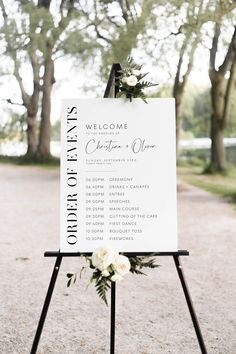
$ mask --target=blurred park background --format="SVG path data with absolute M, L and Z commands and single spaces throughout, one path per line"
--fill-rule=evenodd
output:
M 236 225 L 235 211 L 224 201 L 236 202 L 236 0 L 0 0 L 0 197 L 1 245 L 0 249 L 1 287 L 0 326 L 3 332 L 0 339 L 0 353 L 8 354 L 29 352 L 53 262 L 42 257 L 44 250 L 57 248 L 59 229 L 59 188 L 60 118 L 61 98 L 102 97 L 112 63 L 124 63 L 129 55 L 149 73 L 147 79 L 159 85 L 147 91 L 148 97 L 174 97 L 176 101 L 176 141 L 179 183 L 178 188 L 179 248 L 189 249 L 192 255 L 183 260 L 195 304 L 209 352 L 216 354 L 234 354 L 236 346 L 235 332 L 236 320 L 234 311 L 236 271 L 235 254 L 236 240 L 234 236 Z M 154 272 L 143 278 L 128 277 L 119 293 L 118 348 L 122 354 L 198 353 L 199 349 L 173 265 L 168 259 L 161 259 L 160 271 Z M 86 277 L 68 293 L 66 289 L 66 272 L 75 272 L 82 261 L 70 260 L 59 277 L 59 290 L 48 319 L 39 353 L 85 353 L 102 354 L 108 352 L 108 311 L 95 300 L 94 288 L 85 291 Z M 100 320 L 99 327 L 93 316 Z M 70 301 L 66 301 L 64 296 L 70 296 Z M 83 321 L 83 326 L 78 326 L 78 321 Z
M 158 87 L 147 92 L 150 97 L 174 97 L 176 101 L 176 142 L 179 173 L 193 183 L 198 184 L 224 194 L 236 194 L 234 180 L 236 164 L 236 73 L 236 32 L 235 28 L 236 14 L 236 5 L 234 0 L 171 0 L 167 2 L 162 0 L 57 0 L 26 0 L 8 1 L 0 0 L 0 47 L 0 160 L 21 163 L 59 164 L 60 146 L 60 103 L 62 98 L 83 97 L 102 97 L 112 62 L 124 62 L 130 54 L 135 61 L 143 65 L 143 70 L 149 72 L 149 80 L 158 83 Z M 217 174 L 225 177 L 216 179 L 208 177 Z

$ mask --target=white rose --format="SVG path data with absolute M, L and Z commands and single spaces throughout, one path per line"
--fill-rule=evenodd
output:
M 127 83 L 127 77 L 123 77 L 121 81 L 124 83 Z
M 128 273 L 130 269 L 130 264 L 129 259 L 125 256 L 121 255 L 117 255 L 114 260 L 113 266 L 116 273 L 117 273 L 122 276 Z
M 141 71 L 140 73 L 140 70 L 134 69 L 132 70 L 132 74 L 136 76 L 140 75 Z
M 123 279 L 121 275 L 117 273 L 116 273 L 111 277 L 111 281 L 116 282 L 114 281 L 119 281 Z
M 98 270 L 102 271 L 109 267 L 112 263 L 115 255 L 113 251 L 106 247 L 101 247 L 99 248 L 93 252 L 92 257 L 92 263 L 94 267 L 100 269 Z
M 102 274 L 103 277 L 108 277 L 110 274 L 108 270 L 106 269 L 104 270 L 103 270 L 101 274 Z
M 138 80 L 136 76 L 132 75 L 128 77 L 127 76 L 126 82 L 128 86 L 135 86 L 138 82 Z

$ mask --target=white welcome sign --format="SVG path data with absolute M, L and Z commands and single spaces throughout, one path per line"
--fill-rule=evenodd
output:
M 148 99 L 148 105 L 138 98 L 130 102 L 120 99 L 68 99 L 63 101 L 61 135 L 61 199 L 60 252 L 93 252 L 98 246 L 109 246 L 120 252 L 154 252 L 177 251 L 176 161 L 175 144 L 175 120 L 174 99 L 162 99 Z

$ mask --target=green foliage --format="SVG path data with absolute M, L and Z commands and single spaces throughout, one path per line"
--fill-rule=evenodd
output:
M 89 263 L 89 268 L 94 269 L 96 270 L 94 270 L 90 279 L 90 283 L 95 282 L 95 288 L 98 295 L 101 300 L 108 306 L 107 297 L 106 295 L 111 286 L 111 278 L 113 274 L 114 276 L 114 271 L 111 273 L 109 277 L 104 277 L 102 276 L 102 272 L 94 267 L 93 266 L 90 257 L 86 257 L 86 258 Z M 75 273 L 67 273 L 67 278 L 69 279 L 67 283 L 67 287 L 69 287 L 76 282 L 77 278 L 77 274 Z M 80 272 L 80 279 L 81 277 L 82 271 L 86 268 L 84 267 L 83 266 Z
M 26 122 L 25 115 L 21 115 L 17 113 L 10 109 L 9 109 L 4 112 L 4 117 L 5 119 L 0 122 L 0 141 L 3 140 L 8 140 L 6 141 L 13 140 L 23 141 L 25 140 L 25 136 Z M 7 116 L 8 118 L 5 117 Z
M 15 156 L 12 156 L 0 155 L 0 163 L 10 163 L 17 164 L 19 160 L 19 158 Z
M 54 168 L 58 168 L 60 164 L 60 160 L 56 157 L 50 156 L 47 158 L 40 158 L 35 154 L 25 154 L 27 155 L 19 156 L 10 156 L 0 155 L 0 162 L 3 163 L 10 163 L 18 165 L 26 166 L 28 165 L 33 166 L 37 166 L 42 167 L 48 169 Z
M 229 119 L 228 123 L 226 128 L 225 135 L 229 137 L 235 137 L 236 135 L 236 118 L 235 120 L 236 114 L 236 91 L 234 91 L 232 95 L 231 102 L 231 107 Z
M 223 176 L 228 176 L 228 177 L 232 176 L 236 177 L 236 169 L 235 165 L 230 164 L 232 163 L 227 162 L 223 168 L 219 169 L 220 168 L 213 163 L 211 161 L 205 168 L 203 171 L 204 174 L 211 175 L 218 175 L 216 174 Z
M 181 108 L 180 116 L 182 121 L 182 128 L 185 133 L 183 135 L 181 132 L 181 138 L 188 139 L 187 133 L 191 138 L 191 132 L 193 137 L 208 137 L 210 133 L 211 104 L 210 91 L 208 87 L 199 86 L 190 82 L 187 85 L 186 90 Z M 230 113 L 229 120 L 225 133 L 225 136 L 230 137 L 236 137 L 236 92 L 234 92 L 231 102 L 232 108 Z M 160 87 L 158 91 L 150 96 L 149 97 L 172 97 L 172 91 L 171 86 L 166 85 Z
M 1 72 L 9 71 L 14 74 L 14 63 L 21 76 L 29 68 L 27 72 L 27 80 L 23 77 L 18 78 L 24 85 L 31 79 L 31 89 L 33 85 L 33 69 L 38 70 L 38 83 L 42 84 L 42 77 L 48 45 L 52 44 L 53 50 L 53 60 L 64 55 L 74 57 L 81 71 L 81 64 L 89 63 L 93 65 L 102 61 L 103 74 L 108 71 L 112 62 L 121 62 L 136 50 L 138 55 L 144 51 L 149 63 L 153 60 L 153 66 L 157 66 L 158 70 L 168 73 L 171 81 L 175 71 L 183 37 L 196 30 L 198 20 L 202 22 L 222 20 L 225 31 L 225 37 L 219 48 L 223 50 L 224 42 L 228 43 L 228 37 L 232 21 L 221 17 L 226 13 L 230 14 L 231 19 L 235 19 L 235 11 L 229 11 L 236 7 L 233 0 L 212 2 L 209 6 L 203 2 L 204 7 L 207 11 L 203 12 L 201 17 L 197 18 L 197 10 L 202 2 L 200 0 L 190 1 L 172 0 L 168 2 L 161 0 L 132 0 L 126 1 L 106 0 L 75 2 L 69 0 L 56 2 L 49 8 L 37 5 L 41 2 L 30 0 L 10 2 L 4 1 L 8 18 L 5 24 L 2 16 L 1 29 L 1 36 L 2 54 L 8 56 L 8 67 L 0 68 Z M 209 136 L 210 126 L 211 106 L 209 90 L 188 85 L 184 96 L 181 115 L 183 120 L 183 129 L 188 132 L 192 132 L 194 137 Z M 140 75 L 138 85 L 132 86 L 121 84 L 119 96 L 132 100 L 133 97 L 140 97 L 145 100 L 144 88 L 154 85 L 150 82 L 142 80 Z M 26 122 L 21 125 L 25 128 L 21 131 L 20 118 L 13 123 L 11 117 L 5 126 L 0 126 L 0 138 L 4 139 L 8 137 L 20 139 L 25 138 Z M 236 130 L 236 93 L 232 100 L 232 110 L 226 132 L 226 136 L 236 136 Z M 161 97 L 172 95 L 172 86 L 167 84 L 157 93 Z M 209 37 L 212 35 L 211 30 L 207 34 L 207 39 L 201 38 L 202 44 L 208 46 Z M 27 83 L 25 90 L 30 99 L 31 90 Z M 58 137 L 58 127 L 54 126 L 52 131 L 54 135 Z M 74 2 L 74 10 L 69 13 L 69 7 Z M 32 67 L 32 59 L 36 59 L 36 65 Z M 96 74 L 92 71 L 93 79 Z M 182 71 L 180 77 L 184 79 Z M 2 66 L 6 66 L 4 60 Z M 191 46 L 191 41 L 188 52 Z
M 27 154 L 23 156 L 19 159 L 19 164 L 28 165 L 40 165 L 55 166 L 59 166 L 60 164 L 60 159 L 55 157 L 51 155 L 46 155 L 40 156 L 36 153 L 37 154 Z
M 10 1 L 0 0 L 1 32 L 0 41 L 2 48 L 1 52 L 3 56 L 7 57 L 8 62 L 6 70 L 7 74 L 14 75 L 18 83 L 23 104 L 27 110 L 27 114 L 31 116 L 38 114 L 42 118 L 43 123 L 46 118 L 49 122 L 48 127 L 50 126 L 50 119 L 49 115 L 44 113 L 49 111 L 47 104 L 50 100 L 50 90 L 43 89 L 48 86 L 52 87 L 55 82 L 54 60 L 62 56 L 69 55 L 76 57 L 77 63 L 79 57 L 80 63 L 90 59 L 93 55 L 93 50 L 99 47 L 95 40 L 89 40 L 93 37 L 88 34 L 87 28 L 93 26 L 83 11 L 78 11 L 78 5 L 76 2 L 67 0 L 66 1 L 54 2 L 49 6 L 51 1 Z M 41 145 L 45 142 L 48 150 L 44 155 L 50 155 L 50 146 L 49 141 L 50 129 L 43 130 L 43 124 L 39 124 L 41 132 L 39 135 L 38 154 L 42 154 Z M 46 163 L 50 156 L 41 156 L 40 159 Z M 25 129 L 28 135 L 33 131 L 30 129 Z M 41 115 L 39 111 L 40 103 L 42 108 Z M 26 124 L 29 124 L 30 120 L 26 120 Z M 44 95 L 39 95 L 41 90 Z M 37 131 L 31 136 L 36 136 Z M 27 77 L 23 77 L 25 72 Z M 48 99 L 43 99 L 46 95 Z
M 60 120 L 58 120 L 52 125 L 51 132 L 51 136 L 52 140 L 56 141 L 60 141 L 60 134 L 61 124 Z
M 89 60 L 90 60 L 92 56 L 94 56 L 96 50 L 101 50 L 102 48 L 100 44 L 95 40 L 91 39 L 93 38 L 88 38 L 82 33 L 80 29 L 78 29 L 68 33 L 66 37 L 62 40 L 59 43 L 57 47 L 58 52 L 64 53 L 62 54 L 64 55 L 68 55 L 75 58 L 81 62 L 85 63 Z
M 210 130 L 210 118 L 211 112 L 210 93 L 208 88 L 204 88 L 188 83 L 181 110 L 182 124 L 182 129 L 185 131 L 189 131 L 193 133 L 194 137 L 204 137 L 209 136 Z
M 146 96 L 143 90 L 146 88 L 156 86 L 158 85 L 142 79 L 147 75 L 147 73 L 141 74 L 142 65 L 139 65 L 134 62 L 133 58 L 129 57 L 126 63 L 125 62 L 122 69 L 120 72 L 119 81 L 118 86 L 120 91 L 117 95 L 117 97 L 127 97 L 131 102 L 133 98 L 140 98 L 146 103 L 147 103 L 146 98 Z M 137 82 L 131 85 L 128 80 L 132 77 L 135 81 Z
M 147 275 L 141 271 L 144 268 L 149 268 L 153 269 L 159 267 L 159 265 L 157 264 L 155 264 L 155 259 L 153 259 L 149 257 L 140 257 L 136 256 L 138 257 L 129 257 L 129 259 L 131 266 L 130 272 L 134 274 Z
M 107 292 L 110 288 L 111 281 L 108 278 L 104 277 L 101 276 L 101 272 L 97 271 L 98 272 L 94 272 L 95 282 L 95 288 L 98 295 L 101 300 L 108 306 L 107 298 L 106 296 Z M 96 274 L 97 273 L 99 274 Z
M 23 156 L 19 156 L 17 160 L 17 163 L 21 165 L 41 165 L 51 167 L 56 167 L 60 165 L 60 159 L 50 155 L 40 156 L 39 156 L 36 154 L 27 154 Z
M 140 37 L 149 29 L 156 25 L 156 17 L 153 19 L 153 8 L 159 6 L 155 0 L 126 1 L 128 2 L 106 1 L 99 1 L 104 6 L 101 11 L 102 11 L 103 15 L 108 13 L 108 16 L 105 16 L 101 27 L 104 32 L 108 34 L 106 41 L 108 45 L 104 45 L 104 48 L 102 52 L 102 76 L 107 77 L 109 68 L 112 63 L 122 63 L 127 57 L 131 55 L 133 50 L 137 48 Z M 117 16 L 109 17 L 108 7 L 107 8 L 108 3 L 112 3 L 117 6 L 119 2 L 121 16 Z
M 204 168 L 205 164 L 203 160 L 198 158 L 192 158 L 187 160 L 185 159 L 178 159 L 177 161 L 177 165 L 178 167 L 195 166 L 202 167 L 202 169 Z
M 96 291 L 100 299 L 108 306 L 107 296 L 107 292 L 111 287 L 111 283 L 116 280 L 113 278 L 116 274 L 114 264 L 110 264 L 106 270 L 108 275 L 106 277 L 101 270 L 94 267 L 92 263 L 92 257 L 85 256 L 85 258 L 89 265 L 88 268 L 93 269 L 92 275 L 90 279 L 90 283 L 94 282 Z M 143 268 L 148 268 L 153 269 L 158 267 L 159 265 L 155 264 L 155 260 L 149 257 L 140 257 L 128 257 L 130 264 L 130 272 L 133 274 L 147 275 L 142 272 Z M 77 278 L 76 273 L 67 273 L 67 277 L 68 279 L 67 283 L 67 287 L 75 283 Z M 80 279 L 82 271 L 85 267 L 83 267 L 80 272 Z
M 183 147 L 180 151 L 180 160 L 183 164 L 185 160 L 188 165 L 189 162 L 192 163 L 191 161 L 202 161 L 202 162 L 205 166 L 209 164 L 210 158 L 210 148 L 189 149 L 185 149 Z M 236 147 L 235 145 L 233 146 L 226 146 L 225 151 L 226 149 L 226 158 L 229 164 L 236 165 Z

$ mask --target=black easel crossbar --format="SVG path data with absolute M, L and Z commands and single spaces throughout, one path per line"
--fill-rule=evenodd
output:
M 192 321 L 198 341 L 200 349 L 202 354 L 207 354 L 207 350 L 203 338 L 190 294 L 180 261 L 180 256 L 188 256 L 189 252 L 186 250 L 181 250 L 174 252 L 125 252 L 124 254 L 129 257 L 140 256 L 172 256 L 174 260 L 175 265 L 183 290 Z M 36 354 L 41 335 L 53 292 L 63 257 L 72 257 L 91 256 L 92 253 L 77 253 L 54 251 L 48 251 L 44 253 L 44 257 L 56 257 L 56 259 L 48 289 L 43 307 L 34 339 L 30 354 Z M 117 63 L 112 65 L 112 66 L 107 85 L 104 94 L 104 98 L 111 97 L 112 91 L 115 98 L 119 90 L 119 79 L 121 67 L 120 63 Z M 111 307 L 110 330 L 110 354 L 115 354 L 115 330 L 116 298 L 116 283 L 112 281 L 111 288 Z
M 143 256 L 189 256 L 189 251 L 185 250 L 180 250 L 178 251 L 173 251 L 175 252 L 169 251 L 171 252 L 127 252 L 121 253 L 128 257 Z M 46 251 L 44 254 L 45 257 L 56 257 L 60 255 L 60 256 L 65 257 L 74 257 L 87 256 L 91 256 L 92 254 L 91 252 L 87 252 L 83 253 L 78 252 L 74 253 L 70 252 L 50 251 Z

